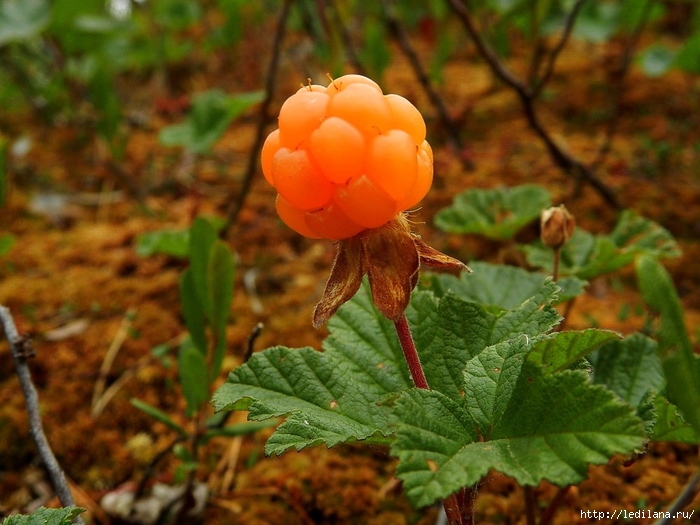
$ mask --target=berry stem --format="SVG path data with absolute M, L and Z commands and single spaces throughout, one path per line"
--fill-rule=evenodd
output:
M 394 322 L 397 333 L 411 376 L 416 387 L 423 389 L 429 389 L 428 385 L 412 336 L 405 314 L 402 314 L 400 318 Z M 448 520 L 449 525 L 473 525 L 473 505 L 476 494 L 475 489 L 471 488 L 463 488 L 457 493 L 451 495 L 444 500 L 444 506 Z
M 417 388 L 425 389 L 429 389 L 425 376 L 405 314 L 402 314 L 400 318 L 394 323 L 401 346 L 412 378 L 414 383 Z

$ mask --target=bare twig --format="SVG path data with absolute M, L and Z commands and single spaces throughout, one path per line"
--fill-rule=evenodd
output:
M 675 521 L 675 517 L 677 513 L 686 507 L 700 491 L 700 466 L 695 472 L 677 498 L 663 514 L 670 517 L 665 517 L 655 522 L 655 525 L 669 525 Z
M 561 170 L 570 175 L 585 181 L 595 189 L 607 203 L 616 208 L 620 207 L 616 196 L 597 176 L 592 170 L 559 145 L 542 123 L 535 109 L 535 102 L 537 93 L 523 83 L 499 58 L 493 49 L 485 42 L 477 28 L 469 10 L 461 0 L 449 0 L 450 4 L 472 39 L 479 53 L 488 64 L 494 75 L 515 91 L 519 98 L 529 125 L 543 142 L 553 160 Z
M 43 429 L 39 406 L 38 394 L 31 378 L 31 374 L 26 359 L 33 353 L 29 339 L 25 336 L 20 336 L 18 332 L 9 308 L 0 305 L 0 320 L 7 340 L 9 344 L 16 368 L 16 372 L 25 398 L 25 404 L 29 417 L 30 433 L 48 473 L 60 502 L 64 507 L 75 506 L 75 502 L 71 492 L 63 470 L 57 460 L 49 444 Z M 74 519 L 74 523 L 82 524 L 83 520 L 79 516 Z
M 461 142 L 460 138 L 459 127 L 449 113 L 443 99 L 433 87 L 429 77 L 425 71 L 417 54 L 410 41 L 409 35 L 401 22 L 395 14 L 393 7 L 389 0 L 380 0 L 388 28 L 395 38 L 401 50 L 408 60 L 412 68 L 417 79 L 434 107 L 443 126 L 447 132 L 450 145 L 457 151 L 461 151 Z M 465 159 L 465 163 L 469 164 Z
M 595 169 L 602 164 L 605 158 L 610 151 L 613 139 L 618 127 L 622 112 L 622 101 L 624 93 L 625 81 L 641 34 L 646 24 L 655 0 L 647 0 L 644 6 L 638 23 L 632 32 L 628 40 L 623 53 L 620 64 L 615 74 L 615 79 L 617 83 L 614 87 L 612 115 L 608 121 L 604 136 L 604 140 L 594 160 L 590 165 L 591 169 Z
M 253 178 L 255 174 L 261 149 L 263 144 L 265 127 L 268 121 L 268 112 L 274 95 L 275 81 L 282 43 L 291 6 L 293 0 L 285 0 L 278 18 L 273 45 L 272 54 L 267 73 L 265 85 L 265 97 L 259 108 L 258 119 L 255 141 L 251 149 L 246 172 L 238 196 L 228 211 L 225 225 L 221 232 L 221 237 L 225 237 L 231 227 L 236 221 L 251 187 Z
M 577 0 L 568 15 L 565 22 L 564 28 L 558 42 L 549 55 L 544 71 L 540 77 L 536 80 L 532 86 L 532 92 L 534 97 L 539 95 L 543 87 L 549 80 L 553 72 L 556 61 L 567 42 L 571 34 L 577 16 L 581 8 L 586 0 Z
M 540 525 L 551 525 L 556 509 L 560 506 L 564 499 L 571 486 L 572 485 L 568 485 L 559 489 L 548 505 L 543 512 L 540 522 Z

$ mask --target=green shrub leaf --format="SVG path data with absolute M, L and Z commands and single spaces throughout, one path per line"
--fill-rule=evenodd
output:
M 148 415 L 172 429 L 182 436 L 187 436 L 187 433 L 184 428 L 177 424 L 168 414 L 157 408 L 147 403 L 136 398 L 132 398 L 130 401 L 132 405 Z
M 2 525 L 71 525 L 73 518 L 83 513 L 86 509 L 72 506 L 70 507 L 48 509 L 44 507 L 41 507 L 29 515 L 13 515 L 8 517 L 3 520 Z
M 218 376 L 222 364 L 226 346 L 226 327 L 233 298 L 234 274 L 234 259 L 231 250 L 221 241 L 216 241 L 212 247 L 207 269 L 208 281 L 209 302 L 211 306 L 211 316 L 210 321 L 215 340 L 215 344 L 211 374 L 212 378 Z
M 137 254 L 142 257 L 147 257 L 156 254 L 164 254 L 179 258 L 184 258 L 188 256 L 190 231 L 188 230 L 159 230 L 161 231 L 146 232 L 141 234 L 137 237 L 135 250 Z
M 38 36 L 43 29 L 49 24 L 51 13 L 51 3 L 47 0 L 3 0 L 0 4 L 0 46 L 9 42 L 27 40 Z
M 452 233 L 477 233 L 493 239 L 502 240 L 510 239 L 524 226 L 539 216 L 542 210 L 552 205 L 549 193 L 541 186 L 528 184 L 510 188 L 484 189 L 468 190 L 456 196 L 452 205 L 440 211 L 435 218 L 435 224 L 444 231 Z
M 179 380 L 183 390 L 183 394 L 187 403 L 187 413 L 192 416 L 209 398 L 209 377 L 207 365 L 204 355 L 197 349 L 188 337 L 183 342 L 179 350 L 178 367 Z
M 169 126 L 161 130 L 159 137 L 160 142 L 166 146 L 181 146 L 192 152 L 202 154 L 208 153 L 213 145 L 223 134 L 228 127 L 231 121 L 263 99 L 263 92 L 259 91 L 234 95 L 228 95 L 219 90 L 210 90 L 194 96 L 191 109 L 184 123 Z
M 439 297 L 444 296 L 448 290 L 466 301 L 471 301 L 486 305 L 507 309 L 513 308 L 538 293 L 548 279 L 547 275 L 530 272 L 513 266 L 499 265 L 476 261 L 469 263 L 474 273 L 462 273 L 459 277 L 448 274 L 427 274 L 425 287 L 431 290 Z M 566 301 L 581 294 L 588 283 L 575 277 L 567 277 L 559 280 L 557 284 L 560 288 L 558 295 L 559 301 Z

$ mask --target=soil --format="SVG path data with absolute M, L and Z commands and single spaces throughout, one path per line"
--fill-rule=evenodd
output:
M 29 154 L 11 157 L 9 194 L 0 219 L 0 232 L 15 235 L 16 245 L 0 261 L 0 303 L 10 308 L 20 331 L 31 335 L 37 355 L 30 361 L 48 439 L 75 488 L 77 501 L 97 523 L 110 523 L 97 502 L 118 487 L 141 480 L 153 458 L 173 441 L 173 431 L 134 408 L 129 401 L 135 397 L 160 408 L 185 425 L 183 398 L 176 385 L 175 347 L 184 333 L 177 282 L 186 263 L 165 255 L 138 257 L 134 247 L 139 233 L 188 227 L 195 215 L 222 216 L 239 193 L 256 126 L 254 111 L 234 122 L 210 155 L 196 159 L 158 144 L 158 129 L 183 119 L 184 109 L 176 103 L 186 94 L 217 85 L 231 92 L 261 88 L 267 61 L 252 58 L 269 55 L 271 25 L 249 28 L 244 45 L 255 51 L 246 56 L 198 55 L 171 72 L 168 85 L 158 79 L 124 78 L 118 90 L 130 122 L 124 123 L 127 140 L 123 159 L 113 161 L 106 147 L 80 118 L 47 120 L 28 109 L 0 113 L 0 128 L 7 138 L 30 140 Z M 432 225 L 434 215 L 464 189 L 541 183 L 574 214 L 579 226 L 597 232 L 610 231 L 618 214 L 595 191 L 562 172 L 530 129 L 515 93 L 496 81 L 472 49 L 465 47 L 445 65 L 440 93 L 463 131 L 464 147 L 460 152 L 449 146 L 434 111 L 398 48 L 381 84 L 386 92 L 400 93 L 415 102 L 426 117 L 435 156 L 435 182 L 419 213 L 418 231 L 431 245 L 463 260 L 513 261 L 511 249 L 475 236 L 447 235 Z M 265 458 L 262 449 L 268 430 L 247 437 L 212 440 L 197 476 L 210 487 L 212 495 L 202 520 L 209 524 L 433 524 L 439 509 L 412 509 L 393 475 L 395 462 L 386 449 L 355 446 L 322 447 Z M 653 79 L 633 65 L 625 81 L 621 110 L 611 148 L 596 171 L 625 207 L 658 222 L 677 237 L 684 255 L 667 261 L 686 311 L 688 328 L 697 348 L 700 323 L 700 126 L 700 77 L 674 71 Z M 255 351 L 275 345 L 319 347 L 327 332 L 311 328 L 311 313 L 327 278 L 334 251 L 332 243 L 301 238 L 279 222 L 274 209 L 274 191 L 257 172 L 242 212 L 225 239 L 237 256 L 236 282 L 224 371 L 242 363 L 251 333 L 262 323 Z M 625 41 L 612 40 L 602 45 L 571 41 L 561 56 L 539 109 L 545 125 L 572 155 L 590 163 L 601 146 L 616 94 L 611 81 Z M 663 510 L 674 500 L 698 464 L 697 447 L 657 443 L 630 465 L 621 456 L 590 470 L 589 480 L 567 491 L 554 519 L 555 524 L 589 523 L 580 510 Z M 0 346 L 0 512 L 26 511 L 37 502 L 53 504 L 28 429 L 27 415 L 7 343 Z M 598 325 L 628 334 L 642 329 L 647 319 L 630 268 L 596 279 L 574 306 L 567 323 L 571 329 Z M 494 472 L 481 483 L 476 508 L 477 523 L 526 524 L 523 490 L 508 478 Z M 310 57 L 299 58 L 305 40 L 294 34 L 288 40 L 276 86 L 274 112 L 316 66 Z M 169 455 L 153 470 L 152 479 L 171 484 L 178 460 Z M 93 397 L 103 379 L 114 394 L 95 415 Z M 545 483 L 533 490 L 545 506 L 558 489 Z M 151 349 L 165 343 L 171 346 L 170 361 L 151 357 Z M 425 57 L 431 42 L 416 34 L 414 43 Z M 111 345 L 115 358 L 105 376 L 100 371 Z M 522 73 L 528 56 L 514 56 L 512 69 Z M 700 523 L 700 497 L 687 507 L 696 511 L 691 523 Z M 69 195 L 68 201 L 47 206 L 48 195 Z M 320 84 L 325 75 L 313 73 Z

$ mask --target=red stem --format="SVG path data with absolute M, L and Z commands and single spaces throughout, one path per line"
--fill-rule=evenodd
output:
M 423 389 L 429 389 L 417 351 L 412 336 L 405 314 L 403 314 L 395 323 L 396 330 L 411 376 L 416 387 Z
M 395 326 L 397 333 L 411 376 L 416 387 L 423 389 L 429 389 L 428 385 L 412 336 L 405 314 L 395 321 Z M 443 503 L 448 519 L 450 525 L 473 525 L 473 505 L 476 494 L 475 489 L 463 488 L 458 493 L 448 496 Z

